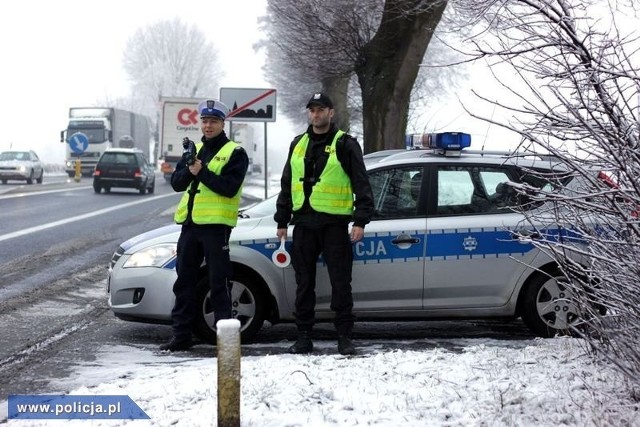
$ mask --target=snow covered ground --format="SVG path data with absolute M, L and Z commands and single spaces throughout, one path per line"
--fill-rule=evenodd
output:
M 607 365 L 595 363 L 583 353 L 580 340 L 568 338 L 512 340 L 462 338 L 453 340 L 454 346 L 427 348 L 423 350 L 405 350 L 411 343 L 398 339 L 397 348 L 378 348 L 374 345 L 360 347 L 360 355 L 347 358 L 336 353 L 334 341 L 318 341 L 316 355 L 288 355 L 285 349 L 291 342 L 283 341 L 271 355 L 242 357 L 241 366 L 241 426 L 248 426 L 433 426 L 640 426 L 640 405 L 632 400 L 623 379 Z M 67 390 L 71 395 L 128 395 L 149 416 L 151 420 L 8 420 L 10 426 L 59 426 L 63 424 L 101 426 L 208 426 L 217 424 L 217 367 L 214 346 L 210 356 L 160 353 L 156 350 L 121 346 L 102 347 L 96 362 L 78 366 L 73 376 L 51 387 L 67 387 L 71 384 L 93 384 Z

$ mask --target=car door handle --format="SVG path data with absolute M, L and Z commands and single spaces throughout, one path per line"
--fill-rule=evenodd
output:
M 420 238 L 404 237 L 400 237 L 392 240 L 391 243 L 395 245 L 402 244 L 416 244 L 420 242 Z

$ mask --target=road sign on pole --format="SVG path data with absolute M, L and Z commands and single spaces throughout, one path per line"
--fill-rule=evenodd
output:
M 68 138 L 68 143 L 71 149 L 74 153 L 81 154 L 88 148 L 89 141 L 87 135 L 81 132 L 76 132 Z
M 225 119 L 228 121 L 259 122 L 272 122 L 276 121 L 276 89 L 260 89 L 238 88 L 220 88 L 220 100 L 230 108 L 230 112 Z
M 263 170 L 265 181 L 265 198 L 267 198 L 269 185 L 268 178 L 267 151 L 267 122 L 276 122 L 276 89 L 259 89 L 237 88 L 220 88 L 220 100 L 228 106 L 231 110 L 226 119 L 232 125 L 234 120 L 241 122 L 264 122 L 264 161 Z

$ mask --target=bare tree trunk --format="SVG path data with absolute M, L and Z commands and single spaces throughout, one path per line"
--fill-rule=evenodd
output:
M 347 111 L 347 94 L 349 83 L 349 77 L 328 77 L 323 79 L 322 80 L 323 91 L 333 100 L 335 111 L 333 121 L 339 129 L 347 131 L 349 130 L 350 124 L 349 115 Z
M 407 114 L 412 89 L 417 76 L 420 64 L 437 26 L 447 5 L 447 0 L 398 0 L 386 2 L 382 20 L 375 36 L 363 49 L 356 70 L 362 91 L 363 113 L 364 152 L 368 153 L 385 149 L 404 148 L 404 138 L 407 122 Z M 417 8 L 421 11 L 417 13 L 406 13 Z

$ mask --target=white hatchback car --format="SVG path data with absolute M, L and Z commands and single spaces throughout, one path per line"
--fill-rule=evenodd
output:
M 39 184 L 43 182 L 44 170 L 42 163 L 34 151 L 30 150 L 20 151 L 7 151 L 0 153 L 0 180 L 2 184 L 6 184 L 8 180 L 26 180 L 27 184 L 31 184 L 35 181 Z
M 375 198 L 375 217 L 366 227 L 364 239 L 354 245 L 353 287 L 354 313 L 359 320 L 520 317 L 537 336 L 548 337 L 565 330 L 579 317 L 569 291 L 562 284 L 562 276 L 557 266 L 544 252 L 533 245 L 531 239 L 557 236 L 558 228 L 550 229 L 544 201 L 522 200 L 513 187 L 524 184 L 537 188 L 566 188 L 571 178 L 558 173 L 560 166 L 551 159 L 532 155 L 515 156 L 509 153 L 474 152 L 463 148 L 469 141 L 458 134 L 443 134 L 433 138 L 436 148 L 384 151 L 364 156 Z M 246 341 L 259 331 L 265 320 L 272 323 L 293 321 L 296 284 L 293 267 L 279 268 L 272 260 L 272 255 L 279 247 L 274 219 L 275 198 L 270 198 L 242 212 L 237 227 L 233 230 L 230 254 L 234 270 L 232 284 L 233 314 L 241 323 L 242 339 Z M 135 237 L 121 244 L 112 257 L 108 278 L 109 306 L 117 317 L 132 321 L 170 323 L 174 299 L 172 288 L 175 278 L 176 246 L 181 227 L 171 225 Z M 215 320 L 208 303 L 209 292 L 204 267 L 198 287 L 200 311 L 194 333 L 206 341 L 215 342 Z M 319 259 L 316 312 L 318 321 L 333 319 L 330 304 L 331 289 L 325 264 Z M 538 228 L 510 206 L 517 206 L 537 211 L 544 228 Z M 534 170 L 548 172 L 549 180 L 542 179 Z

